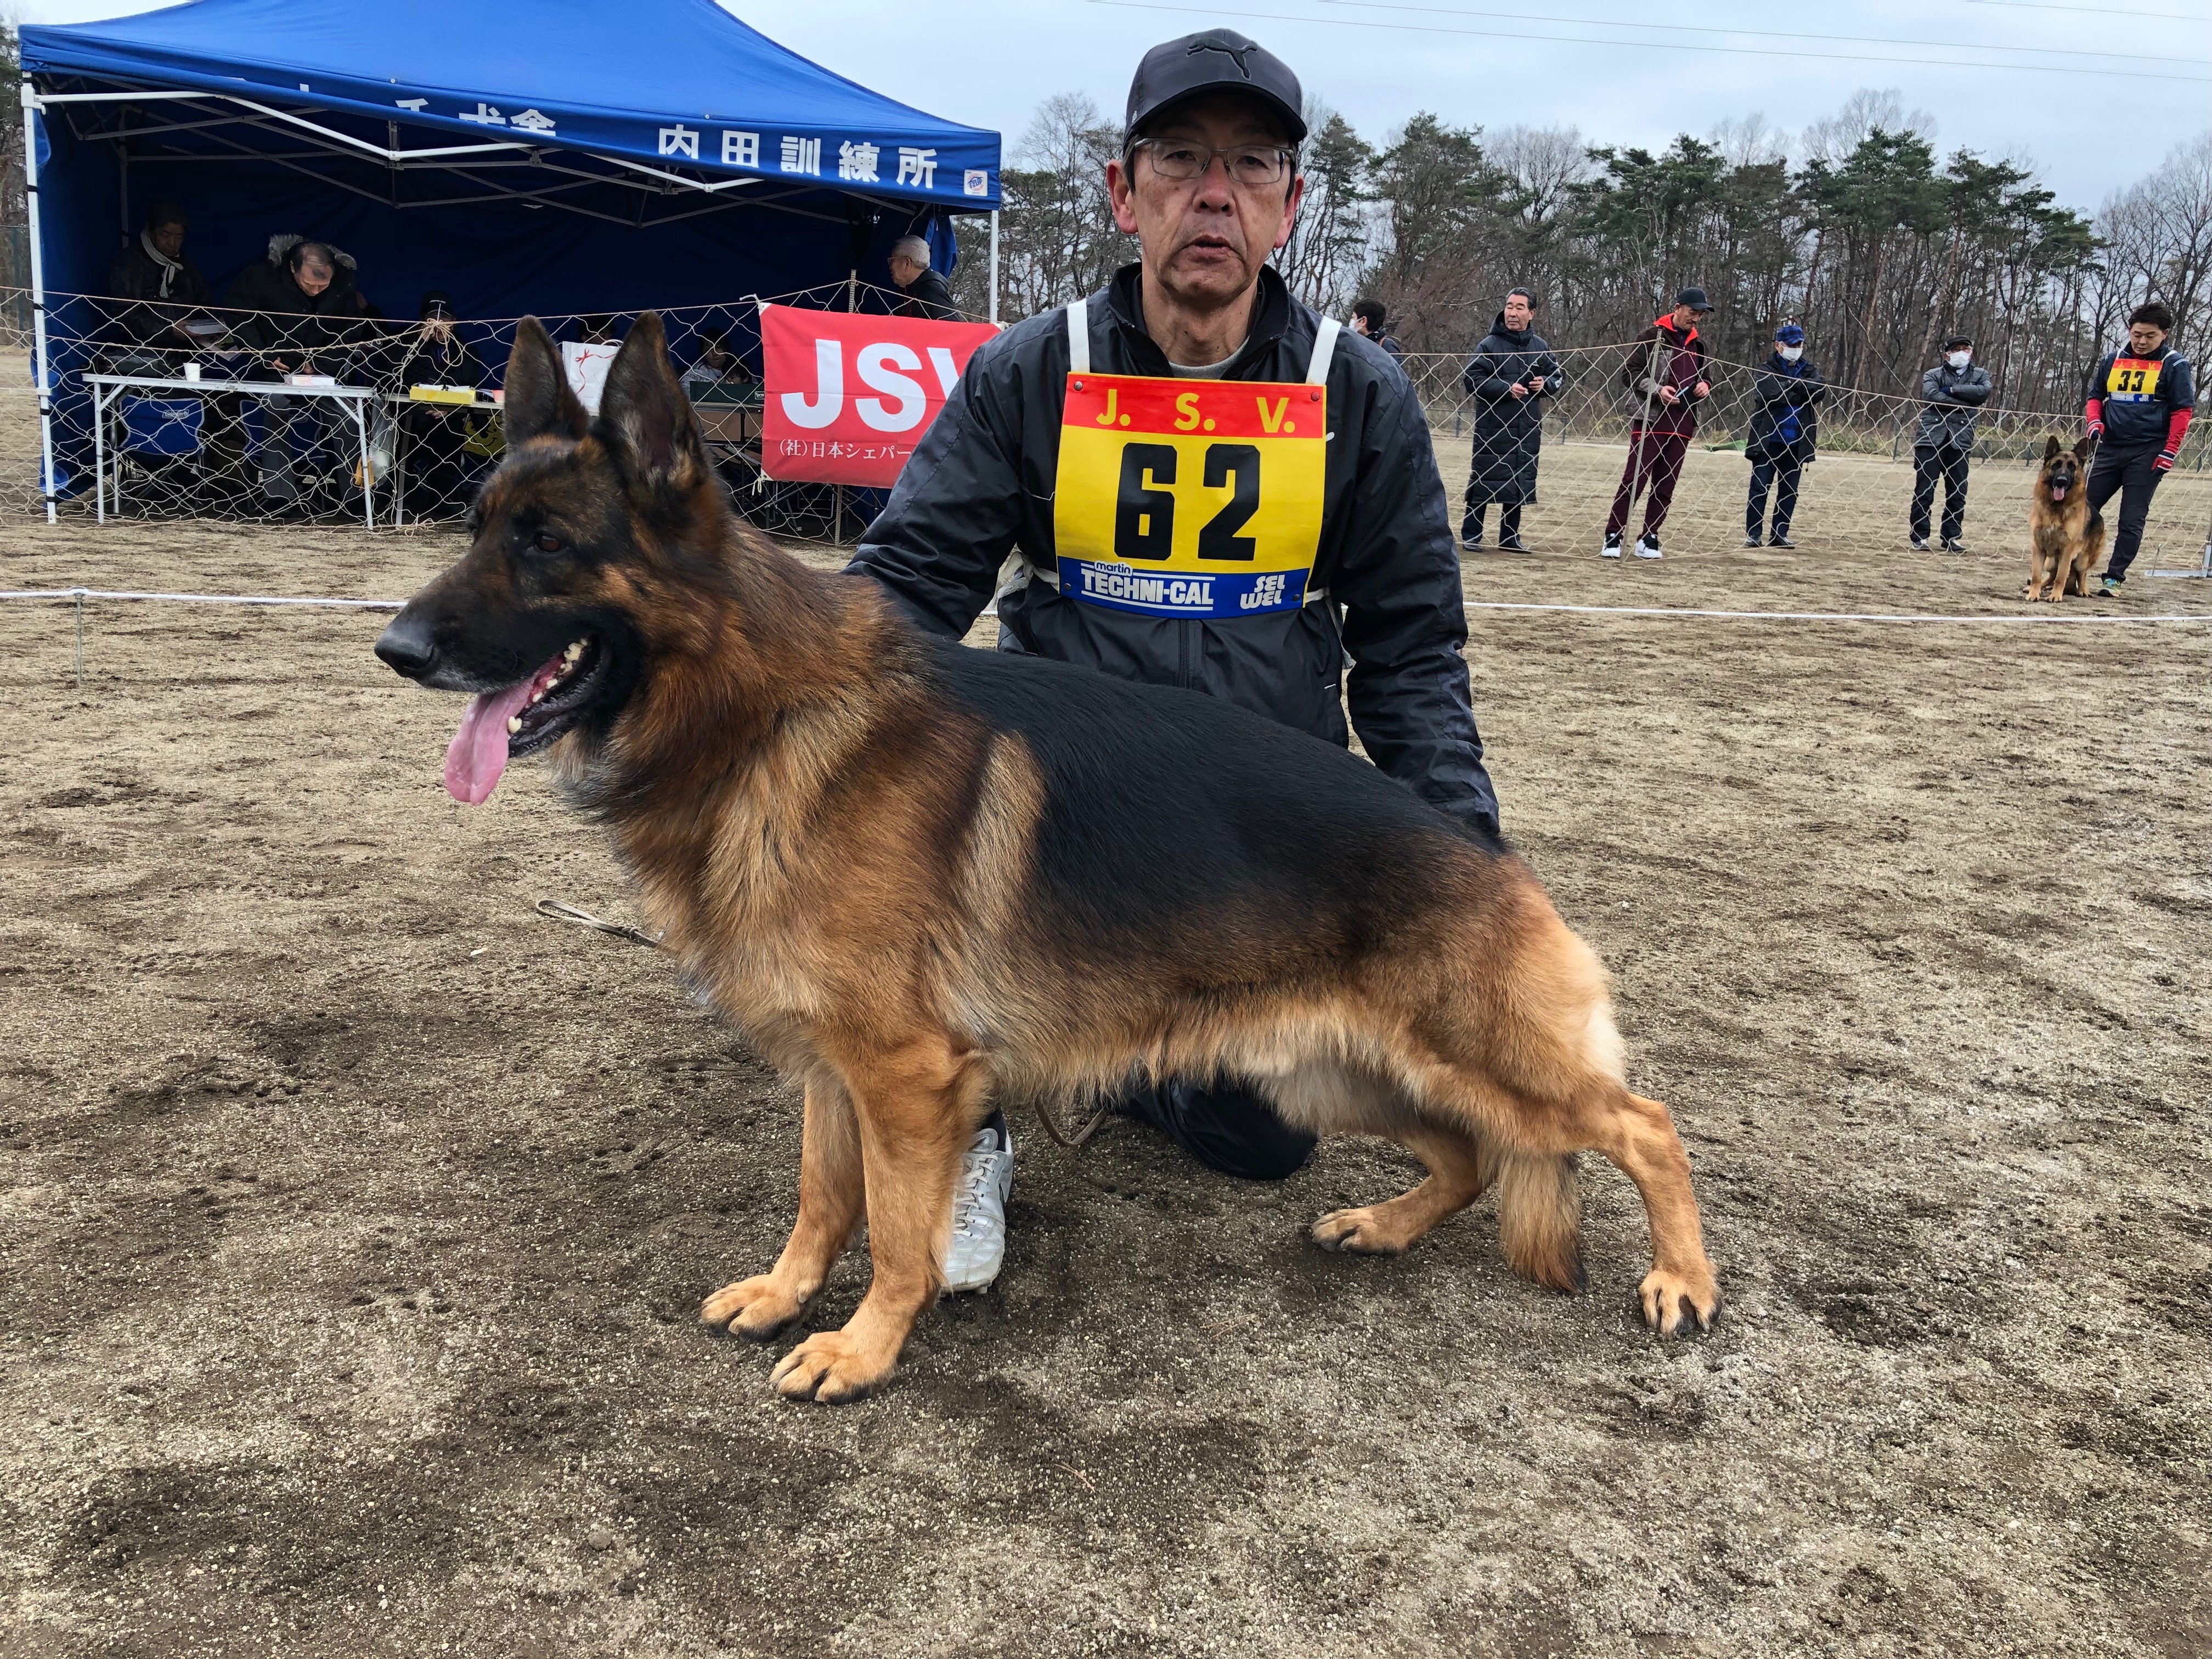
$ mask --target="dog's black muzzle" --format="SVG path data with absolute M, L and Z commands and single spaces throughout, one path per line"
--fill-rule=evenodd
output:
M 438 656 L 437 648 L 426 619 L 404 609 L 382 632 L 374 647 L 375 654 L 389 666 L 405 678 L 421 681 L 434 671 Z

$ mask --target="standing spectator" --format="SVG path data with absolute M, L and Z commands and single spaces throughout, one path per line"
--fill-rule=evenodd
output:
M 898 314 L 938 320 L 953 319 L 957 315 L 947 281 L 932 267 L 932 252 L 928 241 L 917 234 L 901 237 L 894 245 L 888 261 L 892 280 L 907 297 L 896 308 Z
M 1493 501 L 1499 508 L 1498 546 L 1504 550 L 1528 553 L 1518 530 L 1522 506 L 1535 501 L 1542 424 L 1541 399 L 1558 395 L 1562 385 L 1560 368 L 1547 342 L 1533 331 L 1534 302 L 1527 289 L 1510 289 L 1488 336 L 1480 342 L 1462 373 L 1462 387 L 1476 399 L 1471 469 L 1460 542 L 1470 550 L 1480 547 L 1484 509 Z
M 116 299 L 137 302 L 121 311 L 114 324 L 118 337 L 134 345 L 174 350 L 190 349 L 196 343 L 183 326 L 190 307 L 209 305 L 212 293 L 204 276 L 183 252 L 189 223 L 184 210 L 173 202 L 158 201 L 149 209 L 143 230 L 134 242 L 118 255 L 109 270 L 107 293 Z
M 1923 373 L 1921 392 L 1924 403 L 1919 416 L 1914 443 L 1915 482 L 1910 513 L 1911 545 L 1915 551 L 1927 551 L 1932 503 L 1937 480 L 1942 478 L 1945 494 L 1941 546 L 1945 552 L 1966 553 L 1961 538 L 1978 409 L 1987 402 L 1993 390 L 1989 373 L 1972 362 L 1972 341 L 1966 335 L 1955 335 L 1945 343 L 1943 362 Z
M 1638 558 L 1656 560 L 1662 556 L 1659 538 L 1696 424 L 1696 405 L 1711 392 L 1698 323 L 1713 310 L 1702 287 L 1682 288 L 1670 313 L 1657 319 L 1630 352 L 1622 371 L 1623 380 L 1638 399 L 1632 418 L 1628 459 L 1608 516 L 1601 557 L 1621 557 L 1621 537 L 1638 490 L 1648 483 L 1643 530 L 1633 549 Z
M 2172 313 L 2164 304 L 2150 301 L 2130 314 L 2127 350 L 2108 353 L 2096 368 L 2085 410 L 2089 436 L 2100 443 L 2091 468 L 2087 490 L 2090 511 L 2096 514 L 2116 491 L 2122 494 L 2122 506 L 2100 598 L 2118 595 L 2138 550 L 2153 495 L 2161 477 L 2174 464 L 2192 416 L 2194 395 L 2192 365 L 2166 343 L 2173 324 Z
M 1817 407 L 1827 390 L 1814 362 L 1803 356 L 1804 330 L 1792 321 L 1777 330 L 1775 350 L 1753 382 L 1756 404 L 1750 423 L 1746 450 L 1752 465 L 1747 513 L 1745 547 L 1759 547 L 1770 491 L 1774 495 L 1770 545 L 1788 550 L 1795 545 L 1789 534 L 1797 500 L 1802 469 L 1816 459 Z
M 1394 361 L 1402 360 L 1403 353 L 1401 344 L 1386 331 L 1386 308 L 1381 301 L 1370 298 L 1358 301 L 1352 308 L 1352 326 L 1354 331 L 1371 340 L 1387 352 Z

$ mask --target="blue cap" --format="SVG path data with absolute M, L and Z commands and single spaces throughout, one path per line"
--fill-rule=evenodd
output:
M 1774 337 L 1778 343 L 1786 345 L 1799 346 L 1802 344 L 1806 337 L 1805 332 L 1801 326 L 1794 323 L 1786 323 L 1777 330 Z

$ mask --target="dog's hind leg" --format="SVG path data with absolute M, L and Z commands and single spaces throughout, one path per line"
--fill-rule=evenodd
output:
M 1325 1249 L 1365 1254 L 1397 1254 L 1480 1196 L 1498 1174 L 1498 1158 L 1481 1138 L 1458 1128 L 1417 1118 L 1408 1110 L 1404 1125 L 1379 1131 L 1411 1150 L 1430 1170 L 1426 1178 L 1399 1197 L 1374 1205 L 1332 1212 L 1321 1217 L 1312 1226 L 1311 1237 Z
M 980 1054 L 958 1050 L 945 1036 L 917 1036 L 896 1048 L 846 1060 L 842 1068 L 857 1128 L 873 1277 L 860 1307 L 840 1331 L 815 1333 L 783 1358 L 771 1375 L 772 1386 L 787 1398 L 837 1403 L 860 1399 L 890 1375 L 915 1319 L 935 1298 L 942 1285 L 943 1252 L 949 1237 L 953 1193 L 963 1149 L 976 1121 L 987 1078 Z
M 701 1311 L 704 1322 L 757 1340 L 769 1339 L 799 1317 L 850 1240 L 860 1219 L 863 1197 L 863 1167 L 858 1128 L 851 1101 L 842 1082 L 825 1069 L 809 1079 L 805 1088 L 799 1208 L 792 1234 L 771 1271 L 729 1285 L 707 1298 Z

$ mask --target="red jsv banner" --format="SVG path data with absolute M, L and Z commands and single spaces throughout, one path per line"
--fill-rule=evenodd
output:
M 761 313 L 764 358 L 763 469 L 771 479 L 890 487 L 951 392 L 970 356 L 998 331 L 994 325 L 768 306 Z

